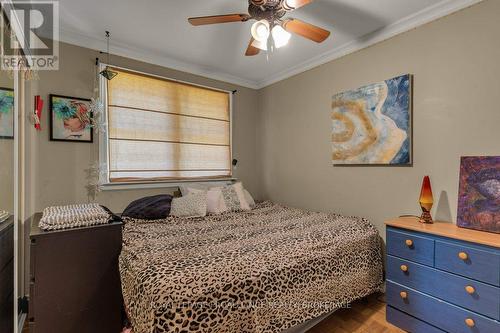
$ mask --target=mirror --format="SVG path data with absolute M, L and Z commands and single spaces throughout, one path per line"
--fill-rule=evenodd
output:
M 14 125 L 14 82 L 13 73 L 0 69 L 0 290 L 0 332 L 13 332 L 14 328 L 14 220 L 13 216 L 14 210 Z M 10 37 L 9 29 L 4 24 L 5 19 L 1 21 L 2 27 L 3 41 Z

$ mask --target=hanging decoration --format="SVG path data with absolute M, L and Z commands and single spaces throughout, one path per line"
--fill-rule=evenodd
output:
M 108 80 L 112 80 L 118 73 L 113 71 L 107 66 L 104 70 L 99 73 Z M 105 33 L 107 45 L 107 64 L 110 64 L 110 54 L 109 47 L 110 35 L 109 31 L 106 31 Z
M 95 133 L 105 133 L 107 124 L 106 123 L 104 113 L 104 107 L 99 97 L 93 97 L 92 96 L 91 101 L 89 106 L 93 116 L 92 119 L 92 126 Z
M 91 126 L 96 134 L 101 134 L 106 132 L 107 126 L 104 110 L 104 103 L 100 97 L 99 86 L 99 62 L 99 58 L 96 58 L 94 69 L 93 92 L 89 105 L 89 109 L 92 114 Z M 94 160 L 92 149 L 90 159 L 92 161 L 87 169 L 85 169 L 87 183 L 86 188 L 89 201 L 95 201 L 97 196 L 102 190 L 101 178 L 106 177 L 106 165 Z
M 36 95 L 38 96 L 35 96 L 35 105 L 33 114 L 32 118 L 34 125 L 34 126 L 37 131 L 41 131 L 41 118 L 44 101 L 42 99 L 40 95 Z
M 97 196 L 102 190 L 102 185 L 100 181 L 101 178 L 106 176 L 106 166 L 103 162 L 102 164 L 96 161 L 89 163 L 89 168 L 85 169 L 87 182 L 86 188 L 89 199 L 95 200 Z
M 93 116 L 92 119 L 92 126 L 96 134 L 102 133 L 106 133 L 106 118 L 104 114 L 104 103 L 100 97 L 99 88 L 99 72 L 98 74 L 99 66 L 99 58 L 96 58 L 94 69 L 93 94 L 89 106 L 89 108 Z

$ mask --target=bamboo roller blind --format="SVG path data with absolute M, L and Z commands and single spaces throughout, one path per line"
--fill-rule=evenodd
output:
M 118 75 L 107 83 L 108 95 L 108 127 L 110 180 L 114 182 L 155 180 L 206 178 L 218 178 L 231 176 L 230 117 L 230 97 L 228 93 L 114 68 Z

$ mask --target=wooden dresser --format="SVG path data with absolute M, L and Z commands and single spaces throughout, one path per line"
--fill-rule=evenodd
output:
M 121 251 L 122 233 L 122 223 L 112 223 L 104 225 L 47 232 L 43 231 L 37 226 L 42 214 L 37 214 L 31 219 L 30 246 L 30 276 L 29 317 L 30 333 L 117 333 L 121 331 L 122 320 L 121 315 L 122 301 L 120 279 L 118 268 L 118 257 Z
M 13 217 L 9 217 L 6 221 L 0 223 L 0 333 L 13 333 L 14 307 L 14 301 L 13 297 L 14 285 L 14 243 L 13 245 L 14 228 Z
M 416 333 L 491 333 L 500 332 L 500 235 L 460 228 L 450 223 L 436 222 L 432 224 L 420 224 L 417 218 L 400 218 L 386 222 L 387 230 L 387 321 L 409 332 Z

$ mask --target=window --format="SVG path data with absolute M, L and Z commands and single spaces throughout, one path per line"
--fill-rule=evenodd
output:
M 231 174 L 231 97 L 230 93 L 116 68 L 111 68 L 119 74 L 107 83 L 107 106 L 108 128 L 106 135 L 108 177 L 111 183 L 117 183 L 228 178 Z

